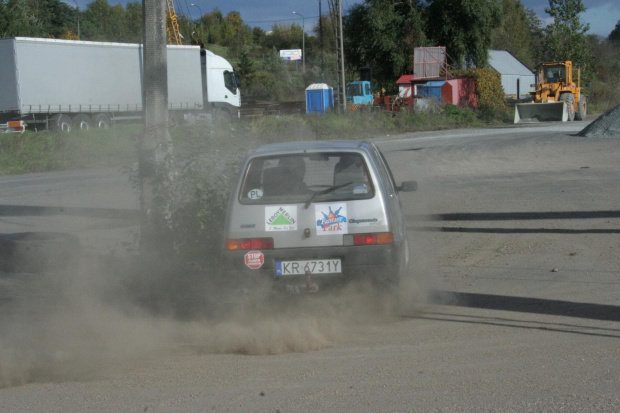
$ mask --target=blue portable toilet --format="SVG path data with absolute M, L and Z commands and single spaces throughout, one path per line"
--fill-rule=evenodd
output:
M 327 109 L 334 106 L 333 88 L 323 83 L 310 84 L 306 89 L 306 113 L 308 114 L 313 113 L 324 114 Z

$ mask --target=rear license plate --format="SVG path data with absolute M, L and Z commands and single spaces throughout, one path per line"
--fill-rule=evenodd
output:
M 338 274 L 342 273 L 342 268 L 341 259 L 326 259 L 322 260 L 309 260 L 287 261 L 276 261 L 276 276 L 297 275 L 302 275 L 309 271 L 313 274 Z

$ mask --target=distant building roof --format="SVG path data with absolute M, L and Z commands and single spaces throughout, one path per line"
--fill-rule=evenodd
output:
M 521 61 L 508 51 L 496 50 L 489 50 L 489 60 L 488 62 L 491 67 L 503 75 L 533 75 L 533 71 L 530 69 Z
M 411 84 L 412 80 L 414 79 L 414 75 L 412 74 L 410 75 L 402 75 L 396 82 L 396 84 L 407 84 L 407 85 Z

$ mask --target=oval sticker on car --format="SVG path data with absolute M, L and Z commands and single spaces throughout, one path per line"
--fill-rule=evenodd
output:
M 259 188 L 255 189 L 253 189 L 248 192 L 247 197 L 250 199 L 254 200 L 261 199 L 263 196 L 263 190 Z

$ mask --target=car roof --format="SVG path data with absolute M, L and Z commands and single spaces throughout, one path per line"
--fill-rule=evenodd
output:
M 375 145 L 368 141 L 346 140 L 323 140 L 321 141 L 300 141 L 277 143 L 264 145 L 257 147 L 249 152 L 247 157 L 253 157 L 271 155 L 276 155 L 290 153 L 302 153 L 308 151 L 312 152 L 323 151 L 337 152 L 338 151 L 353 151 L 357 152 L 361 151 L 370 152 Z

